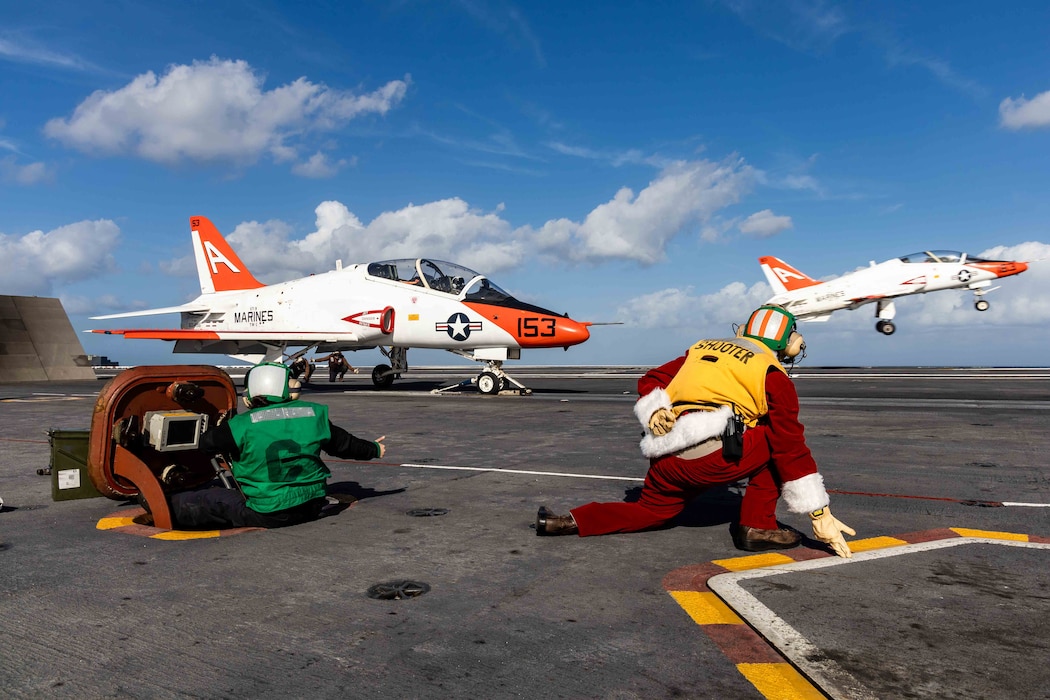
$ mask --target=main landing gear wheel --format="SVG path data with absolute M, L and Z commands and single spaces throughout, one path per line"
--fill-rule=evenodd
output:
M 990 305 L 988 301 L 984 300 L 979 300 L 975 302 L 975 308 L 979 311 L 984 311 L 988 309 Z
M 881 333 L 885 335 L 892 335 L 895 331 L 895 325 L 891 321 L 885 320 L 881 320 L 876 323 L 876 330 Z
M 378 388 L 388 388 L 393 384 L 394 376 L 392 369 L 389 365 L 381 364 L 374 367 L 371 376 L 374 386 Z
M 493 372 L 485 371 L 480 374 L 477 379 L 477 385 L 480 392 L 487 395 L 493 395 L 498 394 L 501 389 L 502 383 L 502 379 Z

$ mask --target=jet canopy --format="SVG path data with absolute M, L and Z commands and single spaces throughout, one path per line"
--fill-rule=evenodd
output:
M 902 262 L 909 263 L 957 263 L 964 264 L 970 262 L 995 262 L 969 255 L 963 252 L 946 250 L 935 250 L 933 251 L 926 251 L 910 254 L 899 258 Z
M 419 259 L 404 259 L 375 262 L 368 265 L 367 272 L 372 276 L 401 282 L 456 296 L 466 301 L 475 301 L 496 304 L 514 298 L 480 273 L 454 263 L 421 258 Z
M 461 301 L 511 308 L 554 316 L 567 316 L 518 300 L 485 276 L 473 270 L 451 262 L 420 258 L 391 260 L 370 263 L 367 267 L 367 272 L 370 276 L 404 283 L 451 295 Z

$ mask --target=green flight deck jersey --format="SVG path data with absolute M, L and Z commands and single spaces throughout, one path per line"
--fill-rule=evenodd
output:
M 269 513 L 290 508 L 326 495 L 326 482 L 331 473 L 320 457 L 321 444 L 327 443 L 331 436 L 327 406 L 310 402 L 295 400 L 253 409 L 230 418 L 229 427 L 240 453 L 231 466 L 233 474 L 242 487 L 248 507 L 260 513 Z

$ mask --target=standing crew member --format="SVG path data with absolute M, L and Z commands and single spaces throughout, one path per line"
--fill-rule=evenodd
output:
M 810 514 L 815 538 L 827 544 L 841 557 L 853 556 L 841 533 L 856 534 L 832 515 L 823 479 L 805 442 L 803 427 L 798 419 L 798 396 L 781 362 L 792 361 L 806 348 L 802 337 L 796 330 L 795 317 L 780 306 L 763 306 L 756 310 L 734 338 L 698 341 L 685 355 L 648 372 L 639 382 L 639 398 L 634 411 L 644 429 L 641 452 L 652 460 L 638 502 L 591 503 L 571 510 L 569 515 L 557 516 L 542 506 L 537 514 L 536 535 L 578 534 L 584 536 L 639 531 L 665 524 L 682 511 L 687 502 L 706 489 L 750 477 L 743 499 L 739 520 L 732 533 L 735 546 L 749 552 L 797 547 L 801 538 L 796 531 L 778 526 L 775 507 L 781 494 L 790 512 Z
M 263 363 L 250 369 L 246 377 L 245 403 L 249 409 L 201 435 L 200 450 L 228 455 L 232 472 L 239 489 L 216 487 L 174 493 L 170 496 L 171 512 L 175 527 L 185 529 L 208 529 L 230 527 L 281 527 L 317 519 L 326 503 L 326 481 L 331 473 L 319 455 L 321 451 L 342 459 L 369 460 L 385 455 L 384 436 L 373 441 L 360 439 L 330 422 L 326 405 L 299 400 L 299 382 L 290 378 L 288 368 L 279 363 Z

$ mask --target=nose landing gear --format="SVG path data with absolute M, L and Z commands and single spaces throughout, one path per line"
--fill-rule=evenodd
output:
M 495 395 L 507 390 L 513 385 L 519 395 L 531 395 L 532 391 L 507 374 L 502 369 L 502 361 L 490 360 L 486 362 L 486 370 L 480 373 L 473 381 L 477 386 L 480 392 L 487 395 Z
M 485 369 L 476 377 L 453 385 L 432 390 L 436 394 L 472 385 L 476 385 L 480 393 L 487 395 L 497 395 L 501 393 L 514 393 L 524 396 L 531 395 L 533 392 L 502 370 L 502 360 L 487 360 Z
M 895 325 L 892 321 L 886 320 L 880 320 L 876 323 L 875 327 L 877 331 L 885 335 L 892 335 L 895 331 Z

